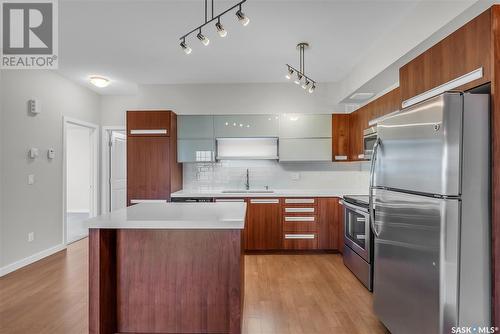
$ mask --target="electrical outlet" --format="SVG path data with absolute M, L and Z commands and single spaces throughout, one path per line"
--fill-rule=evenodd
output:
M 29 232 L 28 235 L 28 242 L 33 242 L 35 237 L 34 232 Z
M 28 174 L 28 185 L 33 185 L 35 182 L 35 176 L 34 174 L 30 174 L 29 176 Z

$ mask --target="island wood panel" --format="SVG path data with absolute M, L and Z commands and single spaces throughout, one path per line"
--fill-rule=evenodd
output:
M 132 199 L 140 200 L 147 199 L 158 200 L 162 199 L 166 200 L 170 199 L 171 188 L 170 153 L 169 155 L 170 143 L 170 138 L 160 136 L 156 137 L 136 136 L 129 136 L 127 139 L 127 202 L 129 206 Z
M 114 246 L 116 243 L 116 230 L 94 229 L 90 229 L 89 232 L 89 327 L 89 334 L 108 334 L 115 333 L 117 329 L 116 302 L 116 250 Z
M 252 198 L 247 201 L 247 218 L 245 236 L 246 234 L 246 250 L 276 250 L 281 249 L 282 242 L 281 241 L 282 232 L 281 215 L 281 207 L 280 200 L 276 198 L 268 198 L 256 199 L 259 200 L 278 200 L 278 203 L 255 203 Z
M 127 135 L 132 136 L 170 136 L 171 114 L 175 115 L 173 112 L 165 110 L 149 110 L 147 111 L 127 111 Z M 163 129 L 167 130 L 167 134 L 131 134 L 129 130 L 158 130 Z
M 492 163 L 492 231 L 493 235 L 492 242 L 493 291 L 493 317 L 495 326 L 500 326 L 500 5 L 496 5 L 491 8 L 492 26 L 491 40 L 492 48 L 491 56 L 492 60 L 492 68 L 493 72 L 491 85 L 492 103 L 491 115 L 492 119 L 492 155 L 491 159 Z
M 319 233 L 319 248 L 326 250 L 342 250 L 343 244 L 343 208 L 339 202 L 339 198 L 318 198 L 318 211 Z
M 237 230 L 222 231 L 212 230 L 117 230 L 117 320 L 119 332 L 144 333 L 241 333 L 242 278 L 243 257 L 241 245 L 241 232 Z
M 401 90 L 401 96 L 403 101 L 429 90 L 479 68 L 483 66 L 483 77 L 456 89 L 466 90 L 491 81 L 492 62 L 491 57 L 491 39 L 492 35 L 491 24 L 491 10 L 489 9 L 478 16 L 420 55 L 400 68 L 399 79 Z
M 350 114 L 349 127 L 350 125 L 349 136 L 349 152 L 350 160 L 361 160 L 365 159 L 358 156 L 364 154 L 363 135 L 363 131 L 369 127 L 369 122 L 372 120 L 385 115 L 401 109 L 401 92 L 399 87 L 397 87 L 362 107 Z
M 344 161 L 341 157 L 345 157 L 349 160 L 349 143 L 350 121 L 350 114 L 332 114 L 332 153 L 333 161 Z

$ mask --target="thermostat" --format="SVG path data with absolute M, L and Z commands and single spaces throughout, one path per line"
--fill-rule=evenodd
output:
M 40 113 L 41 111 L 41 102 L 37 100 L 33 99 L 31 99 L 28 104 L 29 106 L 29 112 L 35 115 Z

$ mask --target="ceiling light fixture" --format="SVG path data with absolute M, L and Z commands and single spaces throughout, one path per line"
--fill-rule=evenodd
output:
M 312 94 L 316 88 L 316 82 L 305 74 L 305 62 L 304 53 L 305 49 L 309 48 L 309 44 L 305 42 L 301 43 L 297 44 L 297 48 L 299 51 L 299 64 L 300 70 L 296 69 L 290 65 L 286 64 L 287 68 L 287 72 L 286 77 L 288 79 L 294 78 L 294 83 L 300 86 L 305 90 Z M 296 76 L 293 75 L 296 73 Z
M 214 0 L 211 0 L 211 19 L 209 19 L 208 14 L 208 0 L 205 0 L 205 22 L 199 26 L 190 31 L 186 34 L 180 37 L 181 42 L 180 46 L 186 54 L 190 54 L 192 50 L 186 43 L 186 38 L 193 34 L 193 33 L 197 32 L 196 37 L 206 46 L 208 46 L 210 42 L 209 38 L 202 34 L 202 29 L 208 24 L 216 20 L 215 26 L 220 37 L 226 37 L 227 33 L 220 21 L 220 20 L 223 15 L 236 8 L 238 8 L 236 15 L 239 21 L 243 26 L 247 26 L 250 21 L 248 17 L 242 12 L 242 5 L 248 0 L 243 0 L 219 14 L 214 16 Z
M 103 88 L 108 86 L 110 84 L 110 80 L 107 78 L 100 76 L 90 76 L 89 79 L 90 83 L 99 88 Z

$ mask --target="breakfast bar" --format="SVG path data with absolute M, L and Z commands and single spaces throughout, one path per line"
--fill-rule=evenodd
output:
M 242 320 L 244 264 L 242 236 L 245 223 L 246 203 L 166 203 L 142 203 L 97 217 L 90 221 L 89 254 L 89 332 L 102 334 L 121 333 L 240 333 Z

